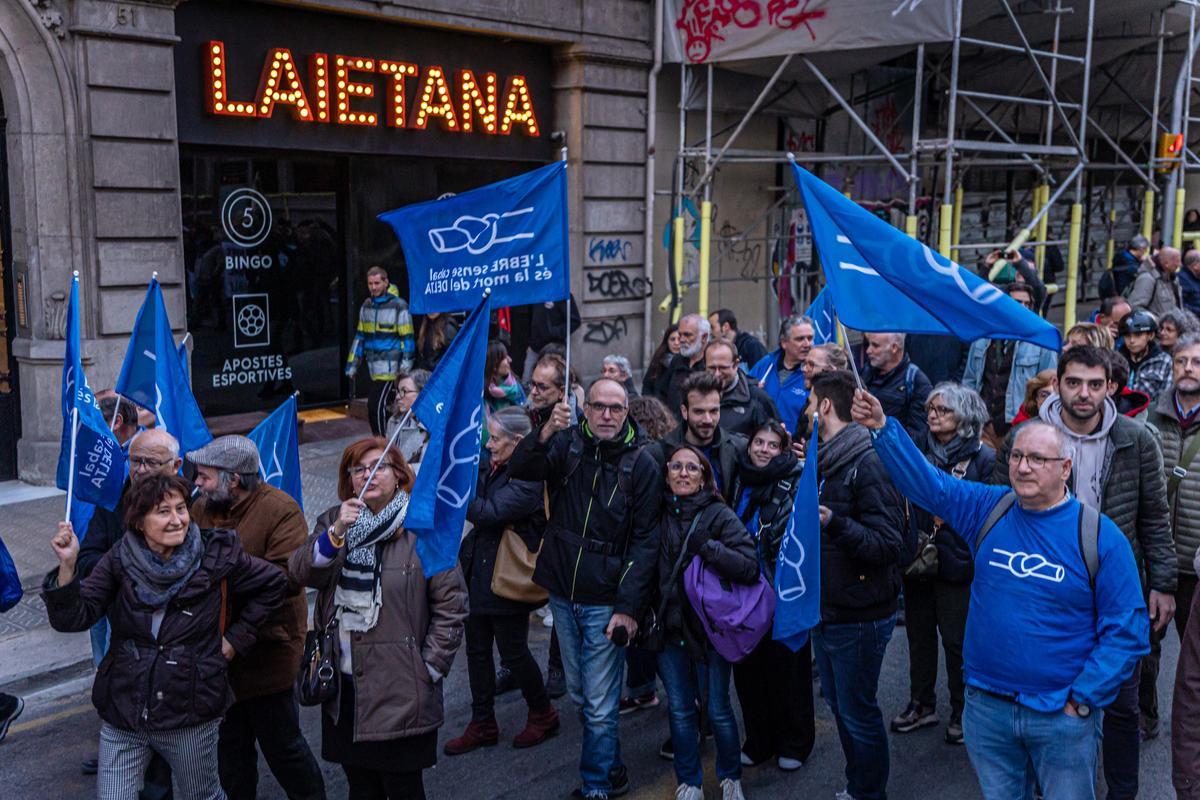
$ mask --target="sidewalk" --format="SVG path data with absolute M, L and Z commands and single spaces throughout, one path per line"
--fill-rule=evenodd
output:
M 17 606 L 0 617 L 0 690 L 10 689 L 18 693 L 76 677 L 91 670 L 90 640 L 86 633 L 62 634 L 50 629 L 38 591 L 43 577 L 57 563 L 48 543 L 65 511 L 65 495 L 61 495 L 0 505 L 0 535 L 11 553 L 26 594 Z M 323 511 L 336 503 L 337 470 L 342 451 L 348 444 L 370 431 L 363 421 L 362 432 L 355 435 L 305 443 L 300 446 L 302 481 L 305 515 L 310 526 Z M 338 433 L 346 433 L 346 426 L 339 425 Z

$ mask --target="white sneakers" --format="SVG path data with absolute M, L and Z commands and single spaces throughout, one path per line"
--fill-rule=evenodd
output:
M 677 788 L 675 795 L 675 800 L 704 800 L 703 791 L 701 787 L 684 784 L 680 784 Z
M 721 781 L 722 800 L 745 800 L 740 781 L 728 778 Z
M 803 766 L 803 762 L 797 759 L 785 757 L 779 757 L 777 761 L 777 765 L 780 770 L 787 772 L 798 770 Z

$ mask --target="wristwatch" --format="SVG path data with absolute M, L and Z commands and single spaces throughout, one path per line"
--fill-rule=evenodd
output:
M 1078 716 L 1085 719 L 1089 717 L 1092 710 L 1090 706 L 1084 703 L 1077 703 L 1075 705 L 1075 709 Z

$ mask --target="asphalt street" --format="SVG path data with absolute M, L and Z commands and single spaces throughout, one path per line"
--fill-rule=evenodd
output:
M 27 709 L 0 747 L 0 797 L 5 800 L 80 799 L 94 797 L 94 778 L 80 775 L 79 762 L 95 753 L 99 723 L 89 699 L 90 681 L 85 679 L 30 697 Z M 557 702 L 564 719 L 561 735 L 536 748 L 515 751 L 507 743 L 523 726 L 525 709 L 518 692 L 502 697 L 496 709 L 504 738 L 499 746 L 452 758 L 441 755 L 439 764 L 425 774 L 429 798 L 556 800 L 567 797 L 576 785 L 580 727 L 566 697 Z M 942 724 L 905 735 L 892 735 L 889 797 L 895 800 L 973 800 L 981 797 L 964 749 L 943 743 L 944 719 L 949 713 L 943 678 L 939 685 Z M 818 739 L 813 755 L 801 770 L 786 775 L 769 764 L 746 770 L 744 784 L 747 798 L 830 798 L 844 786 L 844 762 L 826 707 L 818 700 Z M 634 786 L 629 796 L 635 800 L 673 797 L 675 781 L 670 764 L 657 756 L 658 746 L 668 736 L 665 695 L 659 708 L 622 717 L 621 734 L 623 751 Z M 1179 644 L 1172 631 L 1164 646 L 1163 675 L 1159 683 L 1163 735 L 1142 745 L 1142 800 L 1167 800 L 1175 796 L 1170 785 L 1169 723 L 1171 683 Z M 885 659 L 879 697 L 887 719 L 902 709 L 907 700 L 907 640 L 899 627 Z M 469 696 L 464 659 L 461 651 L 448 679 L 446 721 L 440 736 L 442 742 L 459 734 L 469 719 Z M 345 797 L 345 779 L 337 766 L 322 762 L 330 799 Z M 531 639 L 538 661 L 544 665 L 549 636 L 540 619 L 532 617 Z M 259 799 L 276 800 L 285 796 L 260 759 Z M 315 752 L 320 746 L 320 726 L 317 709 L 302 709 L 303 727 Z M 705 749 L 707 797 L 720 797 L 712 769 L 713 753 L 709 744 Z

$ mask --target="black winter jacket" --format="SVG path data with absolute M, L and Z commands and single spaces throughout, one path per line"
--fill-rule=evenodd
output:
M 613 605 L 616 613 L 636 616 L 647 603 L 658 553 L 658 525 L 663 483 L 659 466 L 633 422 L 629 421 L 613 441 L 597 441 L 584 422 L 556 433 L 546 443 L 533 434 L 522 439 L 509 462 L 509 478 L 537 482 L 545 481 L 550 501 L 550 515 L 533 580 L 552 594 L 580 604 Z M 629 466 L 628 482 L 619 477 L 623 462 Z M 621 486 L 623 482 L 629 486 L 629 497 Z
M 513 480 L 508 473 L 508 464 L 492 469 L 489 452 L 485 449 L 480 457 L 478 486 L 476 496 L 468 506 L 467 518 L 475 527 L 461 542 L 459 557 L 469 593 L 470 615 L 527 614 L 537 607 L 493 595 L 490 587 L 501 537 L 507 527 L 512 527 L 531 552 L 536 552 L 541 542 L 546 520 L 543 497 L 543 484 L 530 481 Z
M 757 381 L 748 380 L 744 372 L 738 370 L 735 384 L 721 393 L 721 413 L 719 424 L 723 430 L 749 438 L 769 420 L 778 419 L 778 412 L 772 398 L 757 385 Z
M 683 646 L 694 660 L 704 660 L 709 644 L 703 627 L 684 591 L 684 574 L 692 558 L 697 555 L 723 577 L 736 583 L 750 584 L 758 580 L 759 570 L 753 542 L 737 516 L 724 502 L 706 490 L 686 497 L 678 497 L 666 490 L 660 528 L 657 579 L 658 597 L 666 600 L 662 625 L 666 643 Z M 673 586 L 670 582 L 671 571 L 680 555 L 689 528 L 697 515 L 700 519 L 688 542 L 686 554 Z
M 228 602 L 240 610 L 236 619 L 229 619 L 224 636 L 239 655 L 246 655 L 254 645 L 262 625 L 283 602 L 287 581 L 282 571 L 271 563 L 246 555 L 234 530 L 201 530 L 205 547 L 199 568 L 167 607 L 157 638 L 151 634 L 152 610 L 137 599 L 132 580 L 123 567 L 119 548 L 113 548 L 98 563 L 88 578 L 57 587 L 57 568 L 47 575 L 42 594 L 52 628 L 65 632 L 84 632 L 106 614 L 111 628 L 111 644 L 98 669 L 91 695 L 100 717 L 118 729 L 161 731 L 193 726 L 221 718 L 234 700 L 220 643 L 221 581 L 227 581 Z
M 802 470 L 802 466 L 794 454 L 789 451 L 776 456 L 765 468 L 757 468 L 744 450 L 739 456 L 739 471 L 742 487 L 737 497 L 730 502 L 755 542 L 761 569 L 774 586 L 776 565 L 781 542 L 786 532 Z
M 124 534 L 125 497 L 130 483 L 127 479 L 117 506 L 112 512 L 97 505 L 81 542 L 76 564 L 76 569 L 81 580 L 88 577 L 104 555 L 117 543 Z
M 822 623 L 866 622 L 885 618 L 896 612 L 900 581 L 900 563 L 906 548 L 905 503 L 873 449 L 867 429 L 852 423 L 830 440 L 821 442 L 818 451 L 818 477 L 821 482 L 820 503 L 832 511 L 832 518 L 821 530 Z
M 573 295 L 566 301 L 557 301 L 548 310 L 543 303 L 534 304 L 531 316 L 528 346 L 535 353 L 539 353 L 548 344 L 555 343 L 564 344 L 568 335 L 567 308 L 569 302 L 570 324 L 569 331 L 573 332 L 581 326 L 581 316 Z
M 740 492 L 739 471 L 739 456 L 746 450 L 748 443 L 745 437 L 735 433 L 724 432 L 719 426 L 715 430 L 710 452 L 710 460 L 715 457 L 716 467 L 720 474 L 720 480 L 717 487 L 723 499 L 731 503 Z M 654 454 L 662 474 L 670 452 L 685 442 L 685 425 L 681 424 L 663 438 L 653 449 Z M 692 445 L 703 452 L 704 448 Z
M 938 579 L 949 583 L 968 584 L 973 580 L 974 557 L 971 549 L 961 537 L 954 532 L 951 526 L 943 523 L 934 538 L 938 553 Z M 996 458 L 995 452 L 991 447 L 976 440 L 974 444 L 977 449 L 956 452 L 952 454 L 950 463 L 942 464 L 937 457 L 931 455 L 927 439 L 922 449 L 930 462 L 950 474 L 961 461 L 967 461 L 962 480 L 985 483 L 990 480 Z M 915 533 L 933 531 L 934 516 L 923 509 L 911 504 L 911 527 Z
M 880 374 L 869 366 L 862 372 L 862 379 L 866 389 L 880 401 L 886 415 L 900 421 L 913 440 L 917 442 L 924 441 L 928 428 L 926 417 L 925 404 L 932 389 L 929 378 L 913 364 L 914 372 L 911 382 L 906 376 L 911 362 L 906 354 L 901 362 L 889 372 Z M 912 387 L 911 396 L 908 388 L 910 382 Z
M 654 389 L 654 395 L 663 402 L 677 419 L 681 418 L 681 407 L 683 403 L 683 397 L 681 389 L 683 383 L 693 372 L 701 372 L 705 370 L 705 362 L 702 357 L 695 365 L 691 365 L 688 358 L 678 354 L 672 356 L 665 369 L 661 371 L 656 379 Z
M 755 336 L 747 331 L 739 331 L 736 335 L 733 342 L 737 352 L 739 360 L 748 368 L 752 367 L 760 361 L 768 352 L 764 344 Z
M 1118 414 L 1109 432 L 1101 481 L 1101 512 L 1113 521 L 1130 542 L 1144 585 L 1155 591 L 1172 594 L 1177 588 L 1177 558 L 1167 502 L 1166 481 L 1162 450 L 1155 431 L 1143 422 Z M 1008 434 L 995 460 L 992 483 L 1010 486 L 1008 470 L 1009 454 L 1019 425 Z M 1073 475 L 1069 485 L 1075 485 Z

